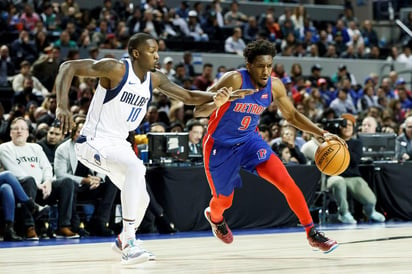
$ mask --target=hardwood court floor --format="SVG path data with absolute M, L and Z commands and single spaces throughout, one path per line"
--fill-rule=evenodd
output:
M 252 234 L 244 231 L 235 233 L 235 239 L 232 245 L 226 245 L 211 237 L 211 233 L 187 236 L 182 233 L 160 239 L 145 239 L 144 247 L 156 254 L 158 260 L 131 266 L 121 266 L 119 255 L 112 252 L 110 238 L 101 243 L 77 244 L 85 240 L 70 241 L 66 244 L 39 246 L 0 248 L 0 273 L 29 273 L 33 274 L 86 273 L 92 274 L 97 273 L 170 273 L 174 274 L 183 273 L 326 273 L 412 273 L 412 223 L 402 224 L 362 225 L 347 227 L 333 227 L 326 230 L 326 235 L 337 240 L 341 244 L 334 252 L 327 254 L 312 251 L 308 245 L 303 230 L 280 230 L 265 232 L 256 231 Z

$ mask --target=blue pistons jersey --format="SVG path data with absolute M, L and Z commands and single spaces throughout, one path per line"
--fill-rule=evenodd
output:
M 272 86 L 271 77 L 269 77 L 266 87 L 251 95 L 245 96 L 245 98 L 236 100 L 231 102 L 228 102 L 213 112 L 210 118 L 208 129 L 208 134 L 212 137 L 215 142 L 231 145 L 245 142 L 250 136 L 256 132 L 261 113 L 269 106 L 272 100 Z M 247 71 L 248 70 L 238 70 L 242 77 L 242 82 L 241 89 L 256 89 Z
M 214 111 L 210 117 L 208 128 L 208 132 L 204 138 L 203 143 L 205 172 L 213 193 L 226 195 L 230 195 L 235 187 L 240 187 L 242 183 L 239 173 L 241 168 L 255 173 L 256 166 L 268 160 L 273 153 L 270 147 L 263 138 L 259 135 L 257 127 L 260 119 L 260 115 L 270 104 L 272 100 L 272 80 L 270 76 L 266 86 L 253 94 L 245 96 L 245 98 L 226 103 Z M 242 77 L 242 82 L 241 89 L 256 89 L 247 71 L 248 70 L 238 70 Z

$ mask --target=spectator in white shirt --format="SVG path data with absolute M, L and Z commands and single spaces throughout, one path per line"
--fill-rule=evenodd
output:
M 239 27 L 235 27 L 233 31 L 233 34 L 225 40 L 225 52 L 228 53 L 232 53 L 237 54 L 243 56 L 243 51 L 246 47 L 246 45 L 242 38 L 242 29 Z

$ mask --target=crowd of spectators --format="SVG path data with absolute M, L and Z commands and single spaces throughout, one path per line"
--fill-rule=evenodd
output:
M 98 59 L 100 49 L 125 49 L 129 36 L 137 32 L 147 32 L 159 40 L 159 51 L 168 51 L 167 43 L 172 40 L 187 39 L 197 42 L 216 40 L 220 42 L 225 52 L 242 55 L 245 44 L 256 39 L 268 39 L 277 45 L 281 56 L 343 58 L 389 59 L 412 66 L 411 45 L 403 34 L 392 46 L 382 43 L 370 20 L 359 22 L 350 6 L 345 6 L 343 15 L 333 23 L 327 22 L 322 29 L 315 25 L 302 5 L 293 10 L 286 8 L 280 18 L 274 18 L 273 10 L 269 9 L 263 14 L 248 16 L 243 13 L 241 4 L 233 1 L 228 10 L 223 10 L 219 0 L 214 0 L 208 6 L 199 1 L 191 7 L 185 0 L 177 7 L 168 7 L 163 0 L 151 0 L 140 6 L 129 0 L 104 0 L 101 8 L 92 10 L 80 9 L 75 0 L 66 0 L 60 4 L 49 1 L 22 1 L 15 5 L 13 1 L 0 2 L 0 33 L 1 37 L 0 56 L 0 143 L 11 142 L 10 134 L 12 123 L 16 117 L 24 117 L 28 127 L 27 142 L 40 144 L 55 151 L 58 145 L 65 137 L 67 145 L 71 142 L 69 136 L 61 136 L 57 143 L 50 144 L 47 134 L 52 135 L 56 106 L 54 82 L 61 61 L 83 58 Z M 369 124 L 360 122 L 369 116 L 382 132 L 393 132 L 399 136 L 397 159 L 403 161 L 412 158 L 412 126 L 411 122 L 412 94 L 405 80 L 394 70 L 379 82 L 379 76 L 372 73 L 365 79 L 358 79 L 342 64 L 337 64 L 336 72 L 324 72 L 320 61 L 312 65 L 310 75 L 305 75 L 299 63 L 292 64 L 290 71 L 286 71 L 283 64 L 275 62 L 271 75 L 282 79 L 289 96 L 298 110 L 317 123 L 340 117 L 344 113 L 351 113 L 357 118 L 358 131 L 365 131 Z M 145 121 L 136 130 L 136 134 L 146 134 L 154 123 L 161 123 L 165 131 L 191 131 L 190 147 L 193 154 L 201 154 L 201 138 L 207 126 L 207 118 L 193 120 L 193 107 L 177 102 L 155 90 Z M 274 102 L 262 114 L 259 129 L 262 135 L 286 164 L 307 164 L 313 162 L 299 150 L 313 137 L 287 125 Z M 205 90 L 227 71 L 235 69 L 224 65 L 204 64 L 201 74 L 195 73 L 191 51 L 184 51 L 181 61 L 165 56 L 159 68 L 175 83 L 189 89 Z M 75 78 L 70 89 L 70 105 L 76 125 L 80 125 L 87 111 L 97 83 L 95 78 Z M 81 196 L 82 181 L 89 192 L 107 179 L 86 173 L 82 175 L 76 174 L 72 201 L 76 202 L 77 193 Z M 60 231 L 60 235 L 69 237 L 81 232 L 78 223 L 73 227 L 66 216 L 65 224 L 59 224 L 64 228 L 72 226 L 70 231 Z M 112 233 L 107 227 L 107 213 L 94 229 L 97 233 L 108 234 Z M 28 223 L 30 238 L 38 238 L 32 230 L 34 223 Z M 412 12 L 404 24 L 412 27 Z M 383 47 L 392 48 L 389 55 L 383 54 Z M 52 166 L 54 156 L 46 153 Z M 74 176 L 75 166 L 66 173 Z M 73 212 L 65 214 L 76 216 L 74 205 Z

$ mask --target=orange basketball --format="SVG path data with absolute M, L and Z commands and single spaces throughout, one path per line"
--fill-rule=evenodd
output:
M 315 161 L 316 165 L 321 172 L 327 175 L 331 176 L 340 174 L 346 170 L 349 164 L 350 159 L 350 155 L 348 150 L 346 146 L 336 140 L 331 140 L 322 143 L 318 148 L 315 154 Z

